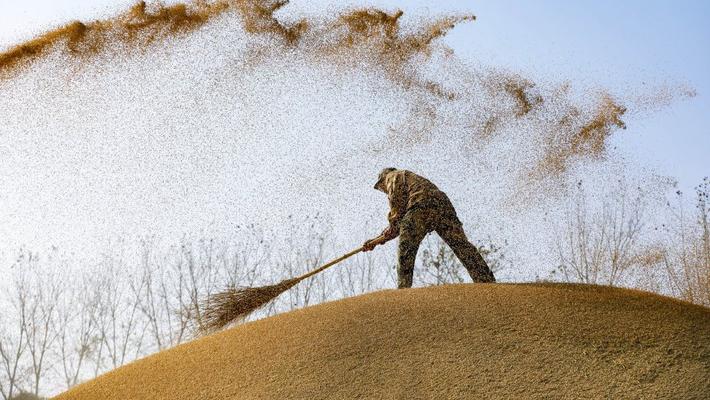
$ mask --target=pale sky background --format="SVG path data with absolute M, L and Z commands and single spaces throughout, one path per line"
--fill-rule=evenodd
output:
M 675 102 L 672 106 L 639 118 L 627 117 L 629 129 L 621 134 L 615 142 L 628 155 L 658 169 L 660 173 L 678 178 L 682 190 L 689 191 L 710 173 L 710 102 L 707 97 L 710 92 L 710 23 L 710 1 L 586 1 L 580 2 L 556 1 L 449 1 L 445 2 L 417 0 L 357 1 L 321 1 L 317 3 L 295 0 L 288 7 L 294 8 L 353 5 L 374 5 L 391 9 L 398 8 L 416 14 L 456 11 L 471 12 L 478 16 L 477 22 L 458 27 L 445 39 L 462 58 L 502 67 L 540 79 L 565 80 L 608 88 L 614 93 L 622 93 L 625 87 L 635 88 L 666 83 L 686 85 L 695 89 L 698 95 L 694 98 Z M 74 19 L 89 20 L 117 13 L 136 2 L 129 0 L 30 0 L 18 1 L 0 0 L 0 50 Z

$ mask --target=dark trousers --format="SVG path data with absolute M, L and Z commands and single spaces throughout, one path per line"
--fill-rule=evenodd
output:
M 421 242 L 428 233 L 434 231 L 445 241 L 465 267 L 474 282 L 495 282 L 495 277 L 476 247 L 469 241 L 454 210 L 447 207 L 420 207 L 409 210 L 402 218 L 399 225 L 398 276 L 398 288 L 408 288 L 412 286 L 413 272 L 417 253 Z

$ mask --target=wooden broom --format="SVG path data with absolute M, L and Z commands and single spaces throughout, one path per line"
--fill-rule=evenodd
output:
M 364 250 L 364 245 L 307 273 L 297 277 L 285 280 L 277 284 L 260 287 L 231 287 L 221 292 L 209 296 L 202 304 L 201 320 L 198 322 L 200 334 L 208 334 L 220 330 L 234 320 L 245 317 L 273 300 L 281 294 L 302 281 Z M 379 237 L 372 242 L 377 245 L 384 242 L 383 238 Z

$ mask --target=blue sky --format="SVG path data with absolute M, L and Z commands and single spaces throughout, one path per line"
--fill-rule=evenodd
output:
M 710 15 L 710 1 L 656 1 L 644 2 L 592 1 L 578 2 L 556 1 L 532 2 L 508 1 L 473 2 L 472 7 L 479 17 L 477 23 L 463 28 L 452 35 L 460 54 L 496 65 L 508 66 L 514 70 L 522 70 L 536 76 L 575 80 L 607 87 L 614 93 L 623 93 L 623 88 L 666 83 L 690 85 L 699 94 L 694 98 L 680 101 L 656 113 L 628 119 L 629 130 L 620 134 L 618 144 L 623 150 L 678 178 L 685 191 L 699 183 L 703 176 L 710 174 L 710 75 L 710 24 L 706 23 Z M 466 44 L 465 36 L 471 37 Z
M 316 7 L 339 5 L 377 5 L 388 8 L 398 7 L 415 14 L 455 11 L 471 12 L 479 17 L 475 23 L 459 27 L 446 39 L 459 55 L 467 59 L 520 72 L 537 79 L 572 82 L 591 87 L 606 87 L 613 93 L 624 93 L 624 89 L 665 84 L 683 84 L 694 88 L 698 94 L 695 98 L 676 101 L 672 106 L 653 113 L 627 119 L 630 128 L 621 134 L 615 142 L 623 152 L 656 168 L 662 173 L 678 178 L 682 189 L 689 190 L 710 173 L 710 74 L 710 24 L 706 23 L 710 15 L 710 2 L 704 1 L 534 1 L 448 1 L 444 3 L 437 1 L 344 1 L 326 0 L 318 2 Z M 120 11 L 135 2 L 131 0 L 25 0 L 21 2 L 4 1 L 0 7 L 0 49 L 72 19 L 91 19 Z M 294 0 L 291 7 L 314 6 L 313 1 Z

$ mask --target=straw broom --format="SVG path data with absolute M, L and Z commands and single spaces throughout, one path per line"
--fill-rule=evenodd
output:
M 206 334 L 218 331 L 233 321 L 247 316 L 271 301 L 300 282 L 364 250 L 364 246 L 362 246 L 307 273 L 297 277 L 285 280 L 277 284 L 260 287 L 246 287 L 242 288 L 232 287 L 208 297 L 202 306 L 203 310 L 199 328 L 200 334 Z M 378 238 L 372 243 L 380 244 L 385 240 Z

